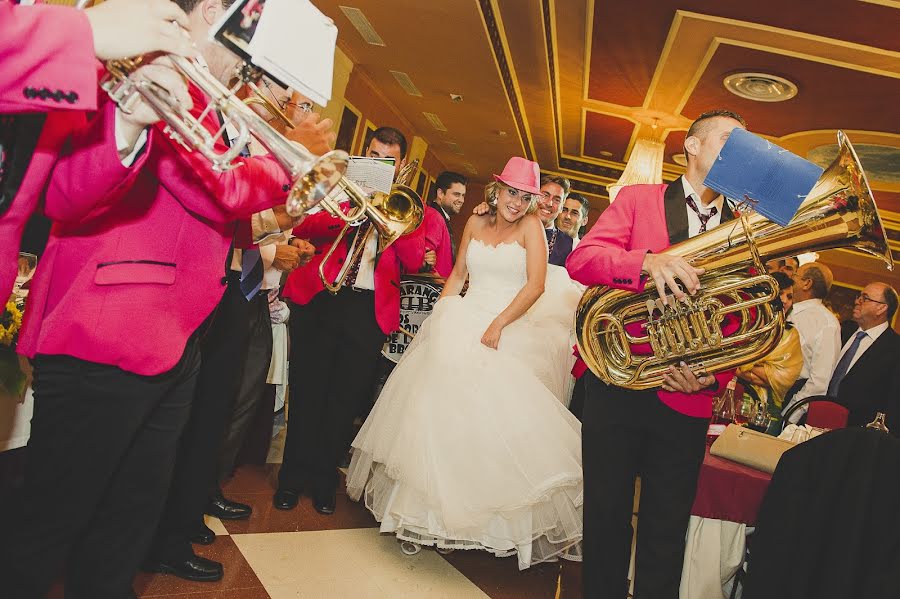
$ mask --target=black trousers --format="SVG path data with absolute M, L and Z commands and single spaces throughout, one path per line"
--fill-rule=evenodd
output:
M 280 488 L 307 489 L 313 493 L 327 494 L 336 490 L 339 480 L 337 468 L 345 452 L 354 417 L 359 413 L 360 402 L 368 400 L 385 335 L 376 323 L 374 292 L 356 292 L 345 288 L 335 296 L 320 292 L 307 306 L 291 305 L 291 325 L 292 353 L 290 363 L 290 384 L 288 432 L 279 482 Z
M 267 387 L 266 382 L 272 355 L 273 344 L 272 329 L 267 293 L 261 290 L 258 295 L 251 300 L 249 308 L 249 335 L 246 358 L 244 362 L 237 392 L 232 408 L 229 421 L 226 426 L 217 472 L 217 483 L 225 480 L 231 476 L 236 464 L 237 457 L 245 441 L 249 428 L 257 417 L 261 403 L 267 395 Z M 269 418 L 270 422 L 274 415 L 270 409 Z
M 584 524 L 584 597 L 591 599 L 624 599 L 627 595 L 627 579 L 633 530 L 631 525 L 636 475 L 642 476 L 635 567 L 635 599 L 678 599 L 686 534 L 700 467 L 704 456 L 708 419 L 685 416 L 669 408 L 659 401 L 655 391 L 632 391 L 603 384 L 591 373 L 585 373 L 586 397 L 583 410 L 583 464 L 585 491 Z
M 9 599 L 42 598 L 65 567 L 66 598 L 115 599 L 134 597 L 131 584 L 154 534 L 170 482 L 178 439 L 188 418 L 199 366 L 199 356 L 196 338 L 191 338 L 179 363 L 168 372 L 157 376 L 140 376 L 120 369 L 65 356 L 38 356 L 35 362 L 34 403 L 22 505 L 9 514 L 0 534 L 0 594 Z
M 242 367 L 246 358 L 249 333 L 250 304 L 242 294 L 238 285 L 239 273 L 230 277 L 226 290 L 212 317 L 209 326 L 200 340 L 201 362 L 194 399 L 189 419 L 179 442 L 176 463 L 168 498 L 150 554 L 152 558 L 163 560 L 183 560 L 193 555 L 190 537 L 202 521 L 205 509 L 217 480 L 217 466 L 224 433 L 238 387 Z

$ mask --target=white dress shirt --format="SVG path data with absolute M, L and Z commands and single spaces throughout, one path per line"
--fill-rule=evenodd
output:
M 865 329 L 866 336 L 862 338 L 855 354 L 852 359 L 848 368 L 848 372 L 852 369 L 855 364 L 865 352 L 888 328 L 888 321 L 881 324 L 866 330 Z M 842 358 L 852 343 L 855 337 L 862 329 L 858 328 L 843 346 L 840 353 L 838 361 Z
M 714 206 L 716 209 L 716 214 L 710 217 L 706 225 L 706 231 L 710 230 L 721 224 L 721 217 L 724 198 L 720 195 L 707 205 L 703 205 L 699 196 L 685 177 L 681 176 L 685 198 L 692 197 L 701 213 L 705 215 L 710 213 Z M 685 208 L 688 218 L 688 236 L 691 238 L 699 234 L 702 224 L 697 213 L 685 202 Z
M 803 362 L 800 378 L 806 379 L 806 383 L 794 396 L 788 405 L 784 406 L 783 413 L 793 404 L 807 397 L 826 394 L 829 382 L 841 350 L 840 333 L 840 325 L 837 319 L 823 304 L 821 299 L 814 298 L 795 303 L 788 319 L 796 327 L 800 337 Z M 806 409 L 800 409 L 791 417 L 794 422 L 800 418 Z

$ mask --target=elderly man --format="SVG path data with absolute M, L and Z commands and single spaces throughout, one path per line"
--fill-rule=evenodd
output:
M 795 275 L 793 288 L 794 304 L 789 320 L 797 329 L 800 336 L 803 359 L 803 366 L 800 377 L 785 399 L 783 414 L 795 403 L 807 397 L 825 394 L 833 370 L 841 349 L 840 334 L 840 326 L 836 317 L 821 302 L 827 295 L 831 287 L 833 276 L 829 268 L 821 263 L 814 262 L 805 264 L 798 269 Z M 805 406 L 792 414 L 790 420 L 796 424 L 805 412 Z
M 888 426 L 894 434 L 900 434 L 900 379 L 897 372 L 896 363 L 900 350 L 900 339 L 890 326 L 898 305 L 898 294 L 889 284 L 875 281 L 865 286 L 855 300 L 852 319 L 858 326 L 855 330 L 849 328 L 844 336 L 839 359 L 830 378 L 827 394 L 835 398 L 850 410 L 848 425 L 863 425 L 873 420 L 877 412 L 885 412 L 888 420 Z

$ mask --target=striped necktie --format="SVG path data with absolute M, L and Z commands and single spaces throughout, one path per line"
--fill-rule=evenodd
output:
M 707 224 L 710 219 L 718 213 L 717 207 L 713 206 L 708 213 L 702 213 L 699 209 L 695 201 L 692 196 L 686 196 L 686 204 L 693 210 L 700 220 L 701 225 L 698 233 L 704 233 L 707 229 Z

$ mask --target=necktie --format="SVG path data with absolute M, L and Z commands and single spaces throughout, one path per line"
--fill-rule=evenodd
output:
M 241 253 L 241 272 L 239 285 L 242 293 L 248 302 L 254 298 L 260 289 L 263 281 L 264 269 L 259 249 L 255 248 L 243 249 Z M 246 158 L 250 158 L 249 148 L 246 146 L 240 150 L 240 156 Z M 234 246 L 233 239 L 228 261 L 226 265 L 226 272 L 230 267 Z M 226 134 L 223 138 L 227 145 L 231 146 L 231 141 Z M 220 122 L 222 120 L 221 113 L 219 115 Z
M 367 221 L 359 226 L 355 237 L 348 250 L 348 259 L 353 259 L 352 263 L 349 267 L 343 285 L 352 288 L 355 284 L 360 269 L 363 256 L 365 252 L 365 245 L 368 240 L 368 234 L 371 227 L 370 221 Z M 353 253 L 356 254 L 354 259 Z
M 836 397 L 842 380 L 846 375 L 848 371 L 861 342 L 868 334 L 864 331 L 859 331 L 856 335 L 851 345 L 839 361 L 832 376 L 827 391 L 827 395 L 831 397 Z
M 711 218 L 718 213 L 717 207 L 713 206 L 708 213 L 705 214 L 701 212 L 692 196 L 687 196 L 686 201 L 687 205 L 693 210 L 700 220 L 701 225 L 698 233 L 704 233 L 707 229 L 707 224 L 710 219 Z

